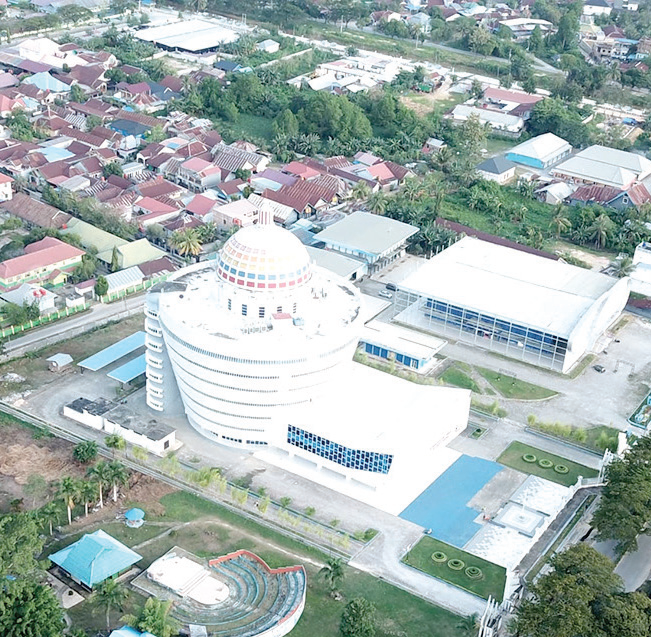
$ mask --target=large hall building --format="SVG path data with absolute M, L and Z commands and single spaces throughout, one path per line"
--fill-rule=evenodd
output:
M 394 321 L 482 347 L 510 357 L 565 373 L 590 349 L 624 309 L 629 293 L 628 278 L 619 279 L 526 252 L 470 237 L 465 237 L 431 259 L 399 284 L 394 305 Z

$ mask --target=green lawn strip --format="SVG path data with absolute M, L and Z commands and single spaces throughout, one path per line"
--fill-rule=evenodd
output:
M 506 448 L 498 458 L 497 462 L 527 474 L 535 475 L 566 486 L 570 486 L 576 483 L 579 475 L 587 478 L 598 476 L 598 471 L 589 467 L 525 444 L 515 441 Z M 554 466 L 547 468 L 541 467 L 539 463 L 543 458 L 552 462 Z M 527 462 L 522 458 L 526 454 L 533 454 L 536 458 L 536 462 Z M 562 465 L 568 468 L 568 473 L 560 473 L 555 470 L 556 465 Z
M 506 398 L 526 400 L 537 400 L 549 398 L 557 395 L 557 392 L 518 379 L 495 371 L 480 367 L 475 367 L 479 374 L 487 380 L 502 396 Z
M 441 374 L 440 379 L 446 384 L 470 390 L 476 393 L 482 393 L 480 388 L 474 380 L 466 373 L 461 369 L 454 365 L 449 367 Z
M 423 537 L 403 559 L 403 562 L 426 573 L 485 599 L 490 595 L 502 602 L 506 580 L 506 569 L 431 537 Z M 481 570 L 483 575 L 481 579 L 473 580 L 465 572 L 466 567 L 477 567 Z M 452 559 L 458 559 L 464 562 L 465 566 L 460 570 L 454 570 L 448 566 L 448 561 Z M 445 554 L 448 560 L 441 562 L 435 562 L 432 558 L 432 554 L 438 551 Z
M 591 363 L 595 360 L 596 356 L 593 354 L 589 354 L 584 356 L 582 360 L 572 368 L 570 372 L 567 376 L 572 379 L 574 379 L 581 375 Z

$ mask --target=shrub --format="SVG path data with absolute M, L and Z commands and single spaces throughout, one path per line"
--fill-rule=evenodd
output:
M 547 458 L 543 458 L 538 461 L 539 466 L 546 469 L 550 468 L 553 466 L 553 462 Z
M 465 573 L 470 579 L 477 580 L 483 578 L 483 571 L 479 568 L 474 566 L 470 566 L 465 569 Z
M 448 567 L 453 570 L 458 571 L 462 570 L 465 566 L 465 564 L 462 560 L 454 558 L 450 559 L 447 563 Z
M 447 561 L 447 555 L 441 551 L 437 551 L 432 554 L 431 558 L 434 562 L 438 563 L 442 563 Z
M 533 454 L 527 453 L 522 456 L 523 460 L 528 463 L 535 463 L 537 459 L 537 457 Z

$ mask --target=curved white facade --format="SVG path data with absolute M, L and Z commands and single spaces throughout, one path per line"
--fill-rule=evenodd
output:
M 305 406 L 326 390 L 329 382 L 337 377 L 340 366 L 350 361 L 358 341 L 361 326 L 359 293 L 344 280 L 311 264 L 305 247 L 289 232 L 272 225 L 257 225 L 242 229 L 230 239 L 215 262 L 192 265 L 177 272 L 167 282 L 154 287 L 148 294 L 146 309 L 147 353 L 147 404 L 162 412 L 177 396 L 177 386 L 188 420 L 201 432 L 224 444 L 256 448 L 261 445 L 282 445 L 286 441 L 289 412 L 299 406 Z

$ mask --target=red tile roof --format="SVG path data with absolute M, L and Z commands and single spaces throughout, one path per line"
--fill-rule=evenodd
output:
M 189 212 L 195 215 L 203 216 L 209 213 L 210 211 L 218 202 L 215 200 L 200 194 L 198 194 L 187 204 L 186 209 Z
M 27 274 L 35 270 L 46 267 L 50 267 L 58 263 L 83 255 L 84 251 L 52 237 L 47 237 L 34 245 L 26 247 L 24 255 L 0 263 L 0 279 L 6 279 Z

